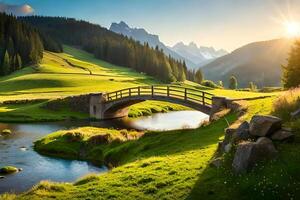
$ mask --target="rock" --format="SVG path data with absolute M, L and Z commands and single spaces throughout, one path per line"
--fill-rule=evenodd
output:
M 2 135 L 7 136 L 5 135 L 10 135 L 12 133 L 10 129 L 3 129 L 1 133 Z
M 300 117 L 300 107 L 299 109 L 291 113 L 290 114 L 292 119 L 296 119 Z
M 249 124 L 247 121 L 244 121 L 237 129 L 235 133 L 233 139 L 234 137 L 234 142 L 237 142 L 243 140 L 248 140 L 253 138 L 254 137 L 250 135 L 249 130 L 250 125 Z
M 210 162 L 210 165 L 214 167 L 219 168 L 222 166 L 223 160 L 222 158 L 217 158 L 213 160 Z
M 233 168 L 236 173 L 244 173 L 253 168 L 257 162 L 268 159 L 272 159 L 276 156 L 277 152 L 271 140 L 265 137 L 261 137 L 255 142 L 245 142 L 238 144 L 237 149 L 234 156 L 233 165 L 232 163 Z
M 232 148 L 232 144 L 231 143 L 227 143 L 229 144 L 225 145 L 224 150 L 226 153 L 230 152 L 230 151 Z
M 0 179 L 4 179 L 5 177 L 4 176 L 0 176 Z
M 251 118 L 249 129 L 250 135 L 255 136 L 266 136 L 270 135 L 274 132 L 281 129 L 282 124 L 282 120 L 279 118 L 272 116 L 271 116 L 256 115 Z
M 271 135 L 271 139 L 273 140 L 280 141 L 292 142 L 294 140 L 295 136 L 290 130 L 284 129 L 280 129 L 282 130 L 277 131 Z
M 224 140 L 225 144 L 227 144 L 231 142 L 234 135 L 235 135 L 236 131 L 236 129 L 232 128 L 229 128 L 225 129 L 225 135 Z
M 0 173 L 3 174 L 9 174 L 18 172 L 18 168 L 11 166 L 7 166 L 0 168 Z
M 24 170 L 22 168 L 18 168 L 19 173 L 20 172 Z

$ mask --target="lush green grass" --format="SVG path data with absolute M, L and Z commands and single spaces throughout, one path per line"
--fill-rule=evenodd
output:
M 109 160 L 107 158 L 107 154 L 115 147 L 127 141 L 139 139 L 143 134 L 143 132 L 131 131 L 127 131 L 126 129 L 120 130 L 102 128 L 88 127 L 83 127 L 72 130 L 60 131 L 51 134 L 45 137 L 38 141 L 36 141 L 34 147 L 38 152 L 49 155 L 53 155 L 59 157 L 71 159 L 81 159 L 91 161 L 96 164 L 103 165 L 104 163 L 109 164 Z
M 48 199 L 52 198 L 63 199 L 83 199 L 87 198 L 94 199 L 196 199 L 236 199 L 298 199 L 300 194 L 300 177 L 299 173 L 300 151 L 300 139 L 298 134 L 294 143 L 275 144 L 279 152 L 278 158 L 274 161 L 259 164 L 254 170 L 247 174 L 237 176 L 232 173 L 230 162 L 231 155 L 226 155 L 224 167 L 218 169 L 208 166 L 209 162 L 214 156 L 218 141 L 223 137 L 227 122 L 222 119 L 207 126 L 192 130 L 183 130 L 163 132 L 154 132 L 148 133 L 140 139 L 116 144 L 107 148 L 106 158 L 119 166 L 102 175 L 90 175 L 73 183 L 62 184 L 58 183 L 44 182 L 36 186 L 30 191 L 19 196 L 18 199 L 26 199 L 39 198 Z M 248 112 L 243 118 L 249 120 L 253 114 L 269 114 L 272 110 L 272 98 L 255 100 L 244 102 L 248 108 Z M 236 120 L 236 116 L 232 114 L 226 117 L 230 123 Z

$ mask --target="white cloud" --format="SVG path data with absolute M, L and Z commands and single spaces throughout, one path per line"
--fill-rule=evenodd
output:
M 0 12 L 4 12 L 9 14 L 18 15 L 18 16 L 21 15 L 28 15 L 33 13 L 34 11 L 34 10 L 30 5 L 26 4 L 20 5 L 16 5 L 6 4 L 2 2 L 0 2 Z

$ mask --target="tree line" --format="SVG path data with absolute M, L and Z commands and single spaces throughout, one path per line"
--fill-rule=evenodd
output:
M 50 40 L 50 38 L 45 36 L 41 33 L 31 26 L 19 21 L 16 17 L 12 15 L 8 15 L 4 13 L 0 13 L 0 75 L 7 75 L 21 68 L 26 65 L 38 63 L 42 59 L 44 47 L 44 45 L 46 49 L 54 43 L 57 45 L 59 43 Z
M 139 72 L 145 73 L 154 77 L 164 82 L 180 81 L 184 81 L 187 77 L 188 72 L 186 64 L 184 61 L 178 60 L 164 54 L 163 50 L 159 49 L 158 47 L 154 48 L 150 47 L 147 43 L 143 44 L 125 36 L 114 33 L 98 25 L 89 23 L 90 22 L 76 20 L 72 18 L 57 17 L 28 16 L 20 18 L 26 22 L 31 24 L 37 28 L 42 32 L 50 36 L 61 43 L 80 47 L 94 55 L 98 58 L 114 64 L 134 69 Z

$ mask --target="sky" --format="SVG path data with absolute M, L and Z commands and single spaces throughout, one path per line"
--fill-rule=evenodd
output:
M 89 21 L 98 24 L 109 29 L 111 22 L 116 22 L 125 21 L 130 27 L 136 27 L 145 28 L 148 32 L 159 35 L 161 41 L 170 46 L 172 46 L 181 41 L 187 44 L 192 41 L 199 46 L 212 46 L 218 49 L 223 48 L 230 51 L 249 43 L 252 42 L 277 38 L 285 37 L 287 32 L 286 27 L 283 23 L 286 21 L 291 21 L 300 22 L 300 0 L 0 0 L 0 8 L 12 9 L 19 5 L 18 11 L 29 15 L 34 14 L 39 15 L 72 17 Z

